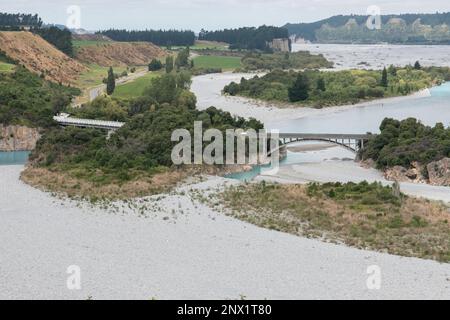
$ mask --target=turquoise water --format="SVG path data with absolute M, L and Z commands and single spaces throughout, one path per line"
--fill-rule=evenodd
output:
M 449 96 L 450 88 L 450 82 L 447 82 L 440 86 L 434 87 L 430 90 L 432 95 L 432 97 L 447 97 Z
M 17 151 L 13 152 L 0 152 L 0 165 L 22 165 L 27 163 L 30 152 L 28 151 Z
M 325 133 L 364 133 L 368 132 L 379 133 L 379 126 L 384 118 L 388 117 L 400 120 L 413 117 L 421 120 L 424 124 L 433 126 L 440 121 L 446 126 L 450 126 L 450 81 L 440 86 L 431 89 L 431 96 L 412 99 L 407 99 L 381 103 L 379 105 L 363 106 L 347 110 L 337 111 L 332 113 L 278 122 L 268 123 L 268 129 L 278 129 L 282 132 Z
M 241 172 L 230 174 L 225 176 L 225 178 L 234 179 L 242 181 L 251 181 L 259 175 L 263 169 L 270 169 L 270 165 L 266 165 L 262 166 L 254 166 L 251 171 Z M 300 153 L 288 152 L 287 155 L 284 159 L 280 161 L 280 166 L 284 166 L 299 163 L 305 161 L 315 161 L 311 156 L 304 152 Z

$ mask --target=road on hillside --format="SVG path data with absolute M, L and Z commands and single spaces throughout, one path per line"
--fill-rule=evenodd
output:
M 122 85 L 133 81 L 146 75 L 146 74 L 150 72 L 146 70 L 142 70 L 128 75 L 129 76 L 123 77 L 122 77 L 116 80 L 116 85 Z M 89 102 L 92 101 L 106 91 L 106 86 L 107 85 L 103 84 L 99 86 L 98 86 L 88 89 L 89 101 Z

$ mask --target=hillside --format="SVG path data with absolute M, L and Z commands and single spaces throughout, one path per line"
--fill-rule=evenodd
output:
M 150 43 L 140 42 L 142 43 L 112 42 L 100 42 L 93 45 L 85 45 L 76 49 L 76 58 L 80 61 L 89 64 L 95 64 L 106 67 L 113 66 L 121 66 L 144 65 L 148 64 L 153 58 L 161 58 L 167 55 L 166 51 Z
M 287 24 L 284 27 L 288 29 L 290 36 L 297 38 L 302 38 L 313 42 L 330 43 L 376 43 L 380 42 L 418 44 L 416 43 L 433 44 L 450 44 L 450 13 L 437 13 L 435 14 L 412 14 L 386 15 L 382 16 L 382 28 L 379 30 L 369 30 L 366 25 L 368 16 L 362 15 L 343 15 L 335 16 L 319 21 L 311 23 Z
M 33 33 L 21 31 L 22 32 L 0 32 L 0 48 L 9 58 L 24 66 L 30 71 L 39 75 L 44 75 L 45 79 L 58 83 L 69 84 L 74 84 L 79 74 L 87 69 L 78 62 L 64 54 L 46 41 Z

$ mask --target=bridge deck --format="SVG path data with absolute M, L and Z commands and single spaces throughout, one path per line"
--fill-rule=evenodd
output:
M 53 119 L 61 125 L 68 126 L 72 126 L 89 128 L 108 129 L 118 129 L 122 127 L 125 123 L 121 122 L 109 121 L 97 120 L 76 118 L 60 116 L 55 116 Z

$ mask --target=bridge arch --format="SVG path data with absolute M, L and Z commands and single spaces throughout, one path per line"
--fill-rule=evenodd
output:
M 365 143 L 374 135 L 370 134 L 308 134 L 296 133 L 292 134 L 288 133 L 280 133 L 279 136 L 280 143 L 279 148 L 285 147 L 291 144 L 299 142 L 308 141 L 317 141 L 331 143 L 344 148 L 358 154 L 360 150 L 364 148 Z M 268 151 L 269 156 L 278 149 Z

